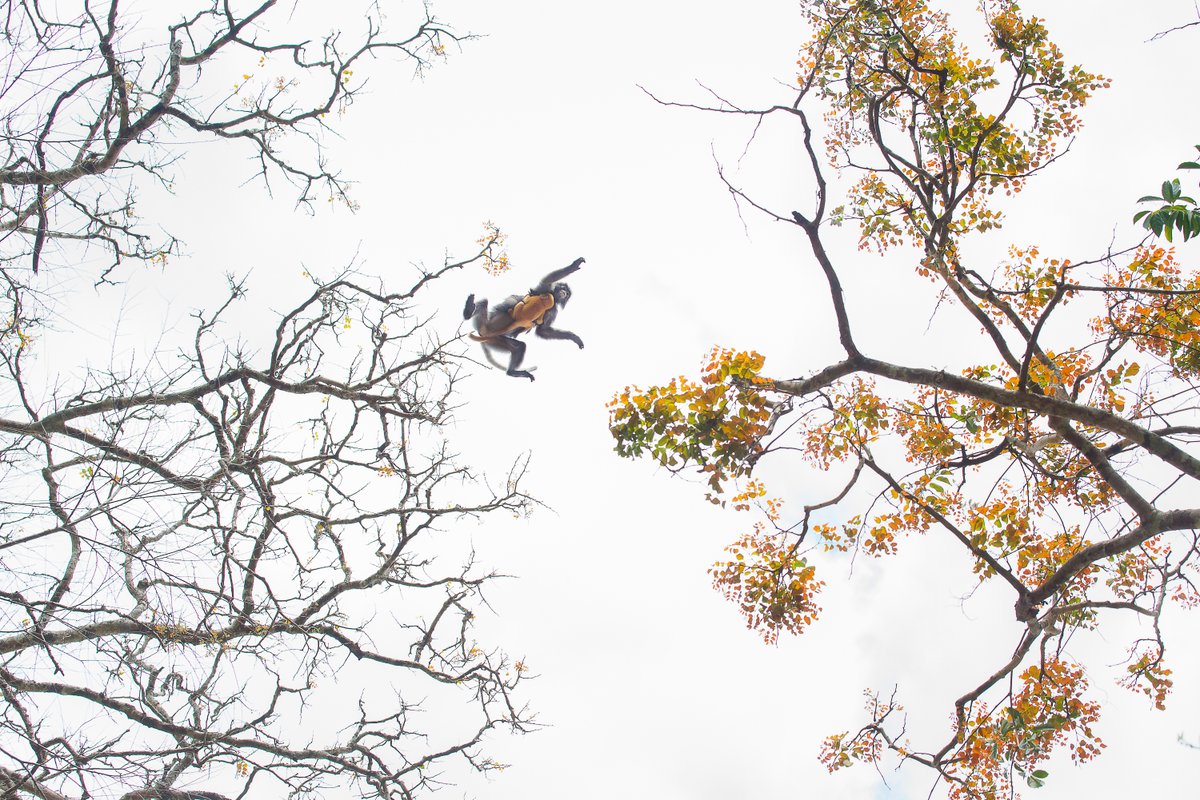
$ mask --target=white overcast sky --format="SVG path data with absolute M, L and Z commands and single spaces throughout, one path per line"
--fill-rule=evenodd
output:
M 516 577 L 493 589 L 481 633 L 528 663 L 539 679 L 524 685 L 545 729 L 519 739 L 492 738 L 493 751 L 511 769 L 446 790 L 447 797 L 696 800 L 925 797 L 932 775 L 912 767 L 881 777 L 865 766 L 829 777 L 815 759 L 822 737 L 862 724 L 862 689 L 898 687 L 915 743 L 929 745 L 948 736 L 952 700 L 1001 663 L 1018 635 L 1007 592 L 975 589 L 967 560 L 934 538 L 905 543 L 898 558 L 822 561 L 824 618 L 802 638 L 765 647 L 709 585 L 706 570 L 754 518 L 707 505 L 700 485 L 614 456 L 604 406 L 615 389 L 695 373 L 712 344 L 760 350 L 773 377 L 805 375 L 837 356 L 822 284 L 795 231 L 736 209 L 716 176 L 716 159 L 753 195 L 783 211 L 808 204 L 813 193 L 797 157 L 797 130 L 781 120 L 766 127 L 739 166 L 752 122 L 657 106 L 636 85 L 672 100 L 706 102 L 705 86 L 746 107 L 790 101 L 796 53 L 806 34 L 791 0 L 610 0 L 603 2 L 440 0 L 432 9 L 459 31 L 482 34 L 419 80 L 403 65 L 362 65 L 369 92 L 339 122 L 330 157 L 356 185 L 360 212 L 297 212 L 286 189 L 272 199 L 246 178 L 253 166 L 230 144 L 199 144 L 179 166 L 177 194 L 141 211 L 187 242 L 188 256 L 172 260 L 166 278 L 133 281 L 118 293 L 124 308 L 164 330 L 178 323 L 224 271 L 252 272 L 250 308 L 274 308 L 278 294 L 302 287 L 302 270 L 330 274 L 349 263 L 407 285 L 414 263 L 439 264 L 444 254 L 467 255 L 488 219 L 507 231 L 514 271 L 499 279 L 474 271 L 451 276 L 430 295 L 449 336 L 468 291 L 495 298 L 525 289 L 546 272 L 584 255 L 588 265 L 571 280 L 576 296 L 558 320 L 588 344 L 530 341 L 528 362 L 539 367 L 534 385 L 482 369 L 468 381 L 455 435 L 466 460 L 499 476 L 521 453 L 533 453 L 525 488 L 552 507 L 527 521 L 486 521 L 473 535 L 482 562 Z M 1044 18 L 1070 58 L 1114 79 L 1084 112 L 1087 125 L 1067 158 L 1036 180 L 1011 208 L 1009 226 L 989 240 L 990 253 L 1025 242 L 1076 259 L 1100 254 L 1114 234 L 1127 241 L 1136 198 L 1153 190 L 1200 139 L 1195 97 L 1190 95 L 1200 29 L 1148 43 L 1152 33 L 1196 17 L 1191 0 L 1046 2 L 1023 4 Z M 1200 779 L 1200 753 L 1176 744 L 1179 733 L 1200 739 L 1200 661 L 1195 618 L 1171 609 L 1164 621 L 1178 688 L 1163 713 L 1113 683 L 1131 623 L 1117 620 L 1110 634 L 1075 639 L 1071 652 L 1092 667 L 1093 693 L 1107 706 L 1098 732 L 1110 747 L 1099 761 L 1080 770 L 1055 762 L 1049 787 L 1032 797 L 1193 796 Z M 929 325 L 934 299 L 911 277 L 910 256 L 861 257 L 846 238 L 841 249 L 851 309 L 868 352 L 934 366 L 957 365 L 974 329 L 957 316 Z M 835 481 L 780 461 L 769 474 L 793 509 L 822 496 Z M 110 290 L 80 322 L 120 354 L 145 335 L 127 322 L 115 339 L 108 333 Z M 340 20 L 349 35 L 359 31 L 358 17 Z M 945 4 L 971 14 L 973 1 Z

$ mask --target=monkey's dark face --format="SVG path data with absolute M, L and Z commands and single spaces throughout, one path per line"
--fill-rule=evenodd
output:
M 556 306 L 564 306 L 571 297 L 571 291 L 569 287 L 566 283 L 561 282 L 553 285 L 552 290 Z

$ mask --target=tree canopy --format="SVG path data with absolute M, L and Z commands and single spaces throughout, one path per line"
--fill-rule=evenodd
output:
M 610 405 L 610 426 L 620 456 L 650 458 L 674 472 L 700 470 L 711 501 L 758 513 L 759 520 L 710 571 L 714 583 L 767 642 L 802 633 L 818 619 L 826 565 L 845 553 L 891 558 L 914 536 L 945 536 L 970 556 L 974 581 L 1004 584 L 1021 627 L 1010 656 L 985 675 L 964 679 L 944 741 L 909 741 L 902 692 L 868 692 L 867 718 L 861 725 L 829 734 L 819 756 L 830 771 L 891 758 L 932 768 L 953 799 L 1003 797 L 1020 785 L 1042 786 L 1049 777 L 1044 763 L 1057 751 L 1088 762 L 1105 747 L 1094 727 L 1102 712 L 1085 665 L 1074 660 L 1067 643 L 1122 613 L 1146 620 L 1129 642 L 1122 684 L 1161 708 L 1173 682 L 1159 619 L 1167 606 L 1195 607 L 1198 538 L 1196 377 L 1200 366 L 1200 275 L 1154 234 L 1191 236 L 1189 202 L 1176 183 L 1164 183 L 1160 209 L 1138 215 L 1151 234 L 1077 256 L 1042 252 L 1030 234 L 1014 233 L 1006 258 L 981 257 L 975 243 L 1003 227 L 1006 208 L 1030 181 L 1049 177 L 1081 126 L 1080 108 L 1107 80 L 1069 61 L 1041 21 L 1010 0 L 988 0 L 979 7 L 984 42 L 959 35 L 950 16 L 922 0 L 815 0 L 804 7 L 813 35 L 801 49 L 797 91 L 791 102 L 757 110 L 724 103 L 711 111 L 794 120 L 816 198 L 787 213 L 773 210 L 721 175 L 736 200 L 794 228 L 825 288 L 843 358 L 824 366 L 782 367 L 799 378 L 771 377 L 763 354 L 716 347 L 699 378 L 619 391 Z M 827 246 L 830 226 L 857 225 L 860 246 L 927 280 L 941 316 L 957 319 L 972 353 L 968 366 L 946 370 L 913 351 L 905 361 L 879 359 L 862 348 L 844 294 L 839 253 Z M 763 465 L 791 458 L 839 476 L 843 489 L 792 507 L 768 487 Z
M 497 263 L 499 232 L 490 228 L 467 256 L 386 279 L 317 264 L 265 298 L 251 294 L 248 275 L 208 276 L 225 294 L 173 329 L 163 305 L 153 306 L 147 323 L 159 346 L 118 347 L 115 330 L 124 320 L 103 318 L 91 288 L 128 280 L 123 264 L 163 267 L 178 243 L 136 210 L 148 181 L 172 185 L 183 150 L 199 142 L 228 139 L 250 151 L 260 178 L 294 183 L 299 204 L 353 201 L 322 150 L 327 114 L 344 111 L 361 86 L 360 62 L 391 54 L 421 70 L 459 39 L 418 4 L 410 31 L 390 38 L 377 6 L 363 8 L 359 38 L 333 33 L 322 38 L 306 4 L 202 2 L 145 6 L 127 15 L 119 3 L 49 3 L 19 0 L 1 14 L 5 155 L 0 174 L 0 438 L 0 795 L 16 799 L 222 800 L 231 797 L 417 797 L 448 781 L 453 764 L 485 772 L 503 767 L 481 751 L 491 730 L 523 731 L 530 718 L 516 695 L 527 668 L 472 632 L 484 589 L 495 575 L 477 562 L 462 524 L 496 514 L 523 515 L 535 505 L 521 487 L 524 459 L 492 486 L 456 456 L 449 433 L 458 406 L 461 352 L 454 335 L 436 331 L 419 301 L 430 285 L 457 269 Z M 114 336 L 110 361 L 98 363 L 84 343 L 96 333 Z M 234 222 L 214 211 L 210 221 L 234 231 Z M 70 344 L 46 354 L 46 343 L 58 338 Z

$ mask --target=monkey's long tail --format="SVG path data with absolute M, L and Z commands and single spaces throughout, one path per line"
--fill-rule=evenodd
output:
M 490 348 L 485 346 L 483 349 L 486 358 L 495 368 L 503 370 L 507 368 L 499 363 L 492 354 Z

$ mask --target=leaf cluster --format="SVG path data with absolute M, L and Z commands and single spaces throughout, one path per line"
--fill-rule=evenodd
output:
M 1164 237 L 1169 242 L 1173 241 L 1174 234 L 1178 231 L 1184 242 L 1200 234 L 1200 210 L 1194 198 L 1184 195 L 1179 178 L 1173 178 L 1162 183 L 1160 196 L 1150 195 L 1139 198 L 1138 203 L 1162 203 L 1158 208 L 1139 211 L 1133 217 L 1134 222 L 1140 222 L 1156 236 Z M 1187 161 L 1179 164 L 1178 169 L 1200 169 L 1200 163 L 1193 161 Z

